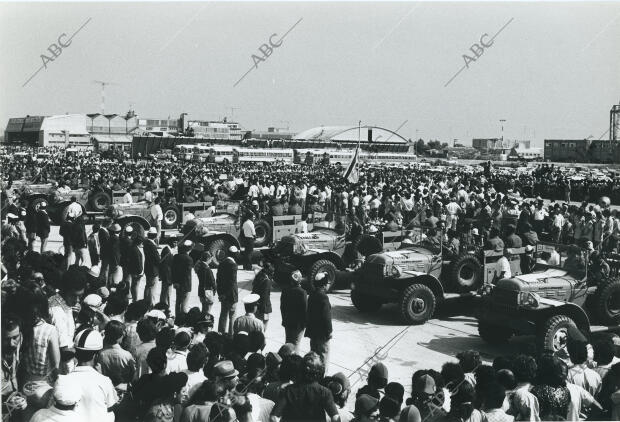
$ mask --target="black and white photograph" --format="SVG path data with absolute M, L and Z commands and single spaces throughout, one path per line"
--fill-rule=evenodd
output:
M 0 1 L 0 231 L 2 422 L 479 422 L 620 421 L 620 0 L 594 1 L 105 1 Z

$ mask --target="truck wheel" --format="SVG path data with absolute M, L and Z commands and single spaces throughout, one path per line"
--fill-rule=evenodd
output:
M 44 202 L 47 202 L 49 206 L 49 201 L 48 201 L 44 198 L 39 197 L 34 199 L 29 202 L 28 207 L 30 210 L 34 211 L 36 207 L 37 206 Z
M 329 260 L 324 259 L 316 262 L 310 267 L 309 276 L 309 281 L 313 286 L 313 282 L 317 274 L 323 272 L 327 274 L 326 276 L 328 280 L 326 286 L 326 292 L 330 292 L 333 288 L 335 284 L 336 274 L 336 266 Z
M 105 192 L 96 192 L 89 198 L 89 203 L 93 211 L 101 212 L 106 210 L 108 206 L 110 206 L 112 202 L 110 195 Z
M 122 231 L 125 231 L 127 227 L 131 226 L 133 230 L 134 236 L 133 238 L 139 237 L 144 239 L 145 237 L 145 228 L 138 221 L 132 220 L 127 220 L 120 223 Z
M 503 327 L 498 326 L 479 321 L 478 324 L 478 331 L 481 338 L 486 342 L 490 344 L 502 344 L 508 341 L 508 340 L 513 334 L 510 330 Z
M 365 313 L 377 312 L 383 304 L 375 298 L 369 295 L 362 293 L 357 290 L 353 289 L 351 292 L 351 299 L 353 304 L 360 312 Z
M 213 257 L 213 262 L 218 265 L 223 261 L 226 257 L 227 252 L 231 245 L 223 239 L 217 239 L 210 243 L 208 247 L 209 251 Z
M 403 319 L 410 324 L 422 324 L 432 317 L 435 309 L 436 299 L 430 288 L 422 284 L 413 284 L 405 289 L 400 300 L 400 308 Z
M 565 348 L 568 337 L 568 329 L 572 326 L 577 326 L 572 319 L 565 315 L 555 315 L 544 322 L 544 323 L 539 329 L 537 337 L 539 351 L 549 350 L 555 352 Z
M 270 243 L 272 235 L 272 230 L 270 225 L 267 221 L 263 220 L 258 220 L 255 224 L 256 237 L 254 241 L 254 247 L 261 247 L 266 246 Z
M 174 204 L 169 204 L 163 208 L 163 218 L 161 224 L 163 229 L 173 229 L 178 227 L 180 221 L 178 208 Z
M 457 293 L 464 293 L 477 290 L 480 287 L 482 279 L 481 265 L 479 261 L 476 257 L 469 254 L 464 254 L 459 256 L 451 263 L 450 278 L 452 289 Z
M 595 312 L 602 324 L 609 325 L 615 325 L 620 323 L 620 279 L 616 278 L 611 278 L 598 287 L 595 302 Z

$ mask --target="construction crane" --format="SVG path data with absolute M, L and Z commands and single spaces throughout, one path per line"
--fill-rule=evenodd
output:
M 101 85 L 101 114 L 105 116 L 105 86 L 108 85 L 118 85 L 117 83 L 97 80 L 94 80 L 91 82 L 96 83 Z

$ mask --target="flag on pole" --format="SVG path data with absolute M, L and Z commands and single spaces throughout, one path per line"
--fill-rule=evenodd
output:
M 357 167 L 358 163 L 360 146 L 358 145 L 354 155 L 351 162 L 345 171 L 343 176 L 348 182 L 353 183 L 357 183 L 359 179 L 359 172 Z

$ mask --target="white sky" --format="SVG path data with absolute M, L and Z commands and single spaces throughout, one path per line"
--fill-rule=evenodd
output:
M 544 138 L 598 138 L 608 129 L 609 108 L 620 100 L 620 2 L 481 3 L 379 2 L 313 3 L 307 2 L 271 3 L 261 2 L 239 3 L 0 3 L 0 82 L 0 127 L 4 128 L 10 116 L 100 112 L 101 89 L 93 80 L 116 82 L 106 88 L 106 113 L 125 113 L 131 103 L 140 117 L 177 118 L 182 111 L 194 119 L 216 119 L 231 114 L 230 107 L 235 107 L 234 116 L 247 130 L 278 126 L 300 131 L 314 126 L 372 124 L 393 129 L 408 121 L 399 132 L 404 136 L 459 141 L 469 145 L 472 137 L 500 136 L 500 119 L 505 119 L 505 138 L 532 139 L 540 147 Z M 235 82 L 253 66 L 252 54 L 275 33 L 282 35 L 301 18 L 301 22 L 287 35 L 282 45 L 234 88 Z M 61 54 L 26 85 L 22 86 L 42 64 L 41 54 L 65 32 L 69 37 L 91 17 L 90 21 Z M 445 87 L 444 86 L 464 64 L 463 54 L 486 33 L 491 37 L 513 18 L 484 53 Z

